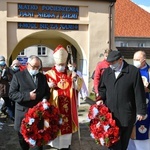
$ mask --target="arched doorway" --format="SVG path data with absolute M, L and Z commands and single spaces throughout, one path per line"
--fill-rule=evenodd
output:
M 60 44 L 64 46 L 66 49 L 67 45 L 71 45 L 72 50 L 74 55 L 74 60 L 76 61 L 77 65 L 77 69 L 81 71 L 84 77 L 86 78 L 88 84 L 88 82 L 87 59 L 85 59 L 84 51 L 83 50 L 81 46 L 72 38 L 68 35 L 59 31 L 48 30 L 46 31 L 38 31 L 30 34 L 25 37 L 18 42 L 14 49 L 13 49 L 11 54 L 9 58 L 9 64 L 11 64 L 12 60 L 14 60 L 18 55 L 21 51 L 28 47 L 35 45 L 42 45 L 47 47 L 52 50 L 53 50 Z M 47 57 L 51 57 L 53 56 L 49 56 Z

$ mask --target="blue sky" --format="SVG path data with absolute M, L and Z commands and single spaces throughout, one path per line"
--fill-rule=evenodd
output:
M 133 2 L 139 5 L 140 4 L 141 5 L 150 6 L 150 0 L 132 0 Z
M 150 0 L 130 0 L 135 3 L 141 7 L 149 12 L 150 12 Z

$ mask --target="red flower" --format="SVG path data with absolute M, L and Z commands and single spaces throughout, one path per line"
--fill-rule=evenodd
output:
M 90 120 L 91 118 L 89 128 L 90 128 L 91 136 L 95 139 L 96 143 L 97 143 L 103 146 L 109 147 L 113 145 L 113 144 L 119 140 L 119 129 L 116 124 L 115 120 L 113 120 L 112 115 L 109 111 L 108 107 L 102 104 L 101 105 L 93 104 L 95 105 L 91 105 L 90 109 L 89 107 L 89 111 L 88 116 Z
M 60 122 L 60 115 L 58 109 L 49 103 L 44 101 L 45 102 L 40 102 L 35 106 L 33 108 L 29 108 L 28 112 L 25 115 L 25 117 L 22 121 L 21 126 L 21 132 L 26 142 L 30 144 L 32 146 L 38 145 L 39 146 L 47 144 L 49 141 L 53 140 L 57 137 L 60 127 L 59 120 Z

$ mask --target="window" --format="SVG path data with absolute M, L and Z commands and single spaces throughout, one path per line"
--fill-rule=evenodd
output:
M 145 43 L 140 43 L 139 42 L 138 47 L 145 47 Z
M 25 50 L 24 50 L 20 52 L 19 55 L 20 56 L 25 56 Z
M 128 47 L 128 43 L 121 43 L 121 47 Z
M 47 50 L 45 46 L 42 46 L 38 45 L 38 56 L 47 56 Z

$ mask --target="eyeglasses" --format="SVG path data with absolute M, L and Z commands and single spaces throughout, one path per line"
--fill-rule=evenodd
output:
M 42 67 L 40 66 L 32 66 L 29 62 L 28 64 L 34 69 L 40 69 Z

